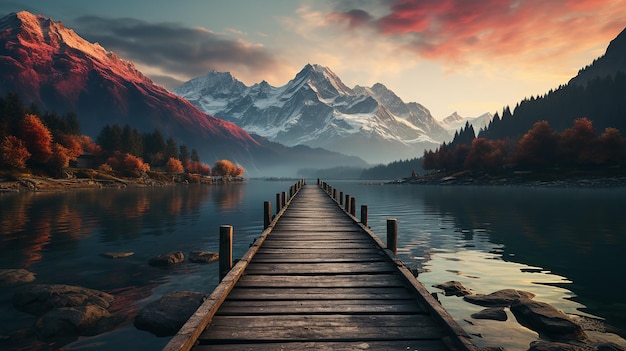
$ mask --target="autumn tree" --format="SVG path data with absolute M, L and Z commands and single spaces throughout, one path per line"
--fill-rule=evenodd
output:
M 31 161 L 41 164 L 45 164 L 50 159 L 53 154 L 52 145 L 52 134 L 38 117 L 32 114 L 26 114 L 20 124 L 19 133 L 18 137 L 23 141 L 31 155 Z
M 606 128 L 604 132 L 600 136 L 598 140 L 598 149 L 596 162 L 599 164 L 612 166 L 619 165 L 625 161 L 626 155 L 626 139 L 621 134 L 619 130 L 615 128 Z
M 504 141 L 489 140 L 484 138 L 477 138 L 472 141 L 471 147 L 464 162 L 464 167 L 475 170 L 492 170 L 504 165 L 505 161 L 504 152 Z
M 141 175 L 141 174 L 150 170 L 149 164 L 144 163 L 142 159 L 133 155 L 128 154 L 117 151 L 113 156 L 107 159 L 106 163 L 114 170 L 123 174 L 124 175 L 137 177 Z
M 0 144 L 0 163 L 3 165 L 8 166 L 13 168 L 22 169 L 26 168 L 26 162 L 30 157 L 31 155 L 23 141 L 14 136 L 10 135 L 5 137 Z
M 519 165 L 532 168 L 542 168 L 553 165 L 556 160 L 556 151 L 559 139 L 558 135 L 552 128 L 547 121 L 539 121 L 534 124 L 533 128 L 526 133 L 519 141 L 515 152 L 514 159 Z
M 175 174 L 183 173 L 184 169 L 181 161 L 177 159 L 170 157 L 165 166 L 166 173 Z
M 242 176 L 245 171 L 242 166 L 237 166 L 228 160 L 218 160 L 215 164 L 212 170 L 212 174 L 218 176 L 225 176 L 238 177 Z
M 588 118 L 580 118 L 575 120 L 573 126 L 564 130 L 560 135 L 559 146 L 558 150 L 560 161 L 566 165 L 574 166 L 589 165 L 593 163 L 594 159 L 597 140 L 597 135 L 592 123 Z

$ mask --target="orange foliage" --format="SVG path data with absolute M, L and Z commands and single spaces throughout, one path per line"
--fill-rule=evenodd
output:
M 60 170 L 69 166 L 69 162 L 72 158 L 71 151 L 66 148 L 62 145 L 58 143 L 53 143 L 52 148 L 53 153 L 48 162 L 54 169 L 56 171 Z
M 6 136 L 0 144 L 0 160 L 2 164 L 15 168 L 22 169 L 26 167 L 26 161 L 30 158 L 31 154 L 28 151 L 23 141 L 14 136 Z
M 24 141 L 26 147 L 31 154 L 31 158 L 34 162 L 45 163 L 51 158 L 53 153 L 52 146 L 52 135 L 51 133 L 38 117 L 32 114 L 27 114 L 21 122 L 19 130 L 20 132 L 20 139 Z
M 113 170 L 126 174 L 134 176 L 140 176 L 142 173 L 150 170 L 149 164 L 144 163 L 142 159 L 132 155 L 116 151 L 113 156 L 106 160 L 106 164 L 110 165 Z
M 239 177 L 243 175 L 244 171 L 243 167 L 234 165 L 231 161 L 227 160 L 221 160 L 216 162 L 213 168 L 212 174 L 218 176 L 224 176 Z
M 64 147 L 67 155 L 71 160 L 74 160 L 83 153 L 83 138 L 82 136 L 67 134 L 59 134 L 56 139 L 57 142 Z
M 187 172 L 192 173 L 196 173 L 202 175 L 207 176 L 211 175 L 211 169 L 208 165 L 201 163 L 197 161 L 188 161 L 185 168 Z
M 173 158 L 169 158 L 169 159 L 166 164 L 165 167 L 166 172 L 173 174 L 177 174 L 185 172 L 181 161 L 177 159 Z

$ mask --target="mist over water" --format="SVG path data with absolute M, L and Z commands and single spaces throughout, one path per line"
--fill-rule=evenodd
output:
M 626 189 L 545 189 L 494 187 L 453 187 L 363 184 L 356 182 L 328 182 L 336 188 L 357 198 L 357 206 L 368 204 L 370 226 L 385 242 L 386 218 L 397 218 L 399 229 L 399 258 L 421 271 L 419 278 L 431 292 L 440 292 L 431 285 L 453 280 L 460 281 L 475 293 L 487 293 L 506 288 L 525 290 L 537 294 L 536 300 L 547 302 L 568 313 L 606 318 L 609 324 L 626 330 L 625 311 L 626 283 L 620 278 L 626 265 L 618 258 L 626 249 L 625 227 Z M 132 315 L 148 303 L 169 292 L 183 290 L 209 292 L 217 285 L 217 264 L 202 265 L 186 262 L 164 270 L 147 265 L 150 257 L 170 251 L 218 250 L 219 225 L 226 224 L 235 226 L 234 258 L 241 257 L 262 230 L 262 201 L 275 201 L 276 193 L 287 191 L 292 182 L 253 181 L 222 186 L 180 186 L 159 188 L 88 190 L 63 193 L 0 194 L 0 268 L 25 268 L 37 274 L 37 283 L 72 284 L 105 291 L 117 296 L 113 312 Z M 470 314 L 482 309 L 458 298 L 439 295 L 444 306 L 468 333 L 481 333 L 479 345 L 506 346 L 508 350 L 526 349 L 537 333 L 518 326 L 510 313 L 508 322 L 472 320 Z M 107 350 L 141 344 L 145 349 L 160 349 L 169 338 L 158 338 L 134 328 L 130 317 L 120 328 L 106 334 L 74 340 L 65 349 Z M 14 309 L 11 304 L 13 288 L 0 290 L 0 336 L 31 327 L 36 318 Z M 102 257 L 102 252 L 133 251 L 132 257 L 113 260 Z M 501 340 L 503 327 L 509 328 L 509 340 Z M 32 350 L 48 349 L 49 345 L 32 345 Z

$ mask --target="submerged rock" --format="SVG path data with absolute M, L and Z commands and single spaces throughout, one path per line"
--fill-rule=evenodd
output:
M 152 302 L 143 308 L 141 310 L 134 320 L 134 324 L 137 329 L 148 331 L 159 337 L 175 335 L 184 324 L 193 314 L 204 301 L 206 296 L 205 294 L 197 292 L 175 292 L 165 295 L 158 300 Z
M 513 313 L 520 324 L 539 333 L 540 335 L 556 340 L 584 340 L 587 338 L 581 327 L 570 319 L 567 315 L 548 304 L 542 302 L 523 299 L 512 304 L 510 308 Z
M 204 251 L 191 251 L 189 257 L 189 261 L 195 263 L 210 263 L 218 260 L 220 255 L 216 252 Z
M 479 312 L 472 314 L 471 317 L 475 319 L 484 319 L 500 321 L 506 321 L 508 318 L 506 312 L 504 311 L 504 307 L 491 307 L 483 310 Z
M 172 252 L 164 254 L 159 255 L 154 257 L 149 260 L 149 265 L 159 267 L 163 267 L 172 265 L 180 263 L 184 261 L 185 257 L 184 253 L 181 251 L 175 251 L 177 252 Z
M 578 345 L 573 345 L 565 343 L 558 342 L 554 342 L 540 340 L 540 341 L 532 341 L 528 350 L 529 351 L 583 351 L 589 349 Z
M 27 283 L 33 282 L 35 279 L 35 275 L 34 273 L 24 269 L 0 269 L 0 286 L 9 286 Z
M 107 252 L 102 254 L 100 254 L 104 257 L 110 258 L 113 259 L 130 257 L 130 256 L 134 255 L 134 252 Z
M 83 335 L 95 335 L 113 328 L 114 323 L 105 323 L 105 321 L 111 321 L 111 314 L 105 309 L 96 305 L 86 305 L 88 306 L 66 307 L 51 310 L 38 319 L 35 325 L 35 332 L 42 338 Z
M 13 299 L 13 304 L 15 308 L 21 311 L 39 316 L 43 315 L 50 310 L 57 308 L 85 306 L 90 305 L 95 305 L 103 308 L 107 310 L 115 298 L 111 295 L 104 292 L 83 287 L 58 284 L 36 284 L 22 288 L 15 292 Z
M 462 285 L 462 283 L 455 281 L 450 281 L 441 284 L 433 285 L 433 287 L 444 290 L 444 294 L 447 296 L 464 296 L 472 294 L 470 290 Z
M 464 296 L 464 300 L 471 303 L 482 306 L 487 307 L 508 307 L 514 302 L 521 299 L 531 299 L 536 295 L 529 292 L 519 290 L 511 289 L 504 289 L 492 293 L 487 295 L 481 294 Z

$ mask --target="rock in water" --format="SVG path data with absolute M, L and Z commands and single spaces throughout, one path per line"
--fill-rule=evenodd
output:
M 190 251 L 189 261 L 195 263 L 210 263 L 218 260 L 220 255 L 216 252 L 202 251 Z
M 448 282 L 441 284 L 434 285 L 433 287 L 438 288 L 444 290 L 445 296 L 463 296 L 472 294 L 470 290 L 463 286 L 461 282 L 455 281 L 448 281 Z
M 479 312 L 472 314 L 471 317 L 475 319 L 484 319 L 500 321 L 506 321 L 508 318 L 506 313 L 503 307 L 491 307 L 483 310 Z
M 13 304 L 15 308 L 21 311 L 39 316 L 43 315 L 50 310 L 57 308 L 96 305 L 107 310 L 115 298 L 111 295 L 101 291 L 75 286 L 56 284 L 47 285 L 43 284 L 36 284 L 21 288 L 13 295 Z
M 101 254 L 102 256 L 113 259 L 130 257 L 130 256 L 134 255 L 134 252 L 108 252 Z
M 177 252 L 172 252 L 165 254 L 159 255 L 154 257 L 149 260 L 149 265 L 157 267 L 164 267 L 180 263 L 184 261 L 185 257 L 183 251 L 175 251 Z
M 25 283 L 29 283 L 35 280 L 35 274 L 27 270 L 23 269 L 0 269 L 0 286 L 9 286 L 21 284 Z
M 551 339 L 564 341 L 565 340 L 584 340 L 587 338 L 581 327 L 570 319 L 567 315 L 546 303 L 525 299 L 513 303 L 510 308 L 519 323 L 533 330 L 538 332 L 541 336 L 545 336 Z
M 489 307 L 508 307 L 514 302 L 521 299 L 532 299 L 535 295 L 532 293 L 524 291 L 512 289 L 504 289 L 492 293 L 487 295 L 481 294 L 464 296 L 464 300 L 471 303 L 482 306 Z
M 206 295 L 198 292 L 174 292 L 165 295 L 158 300 L 152 302 L 143 308 L 141 310 L 134 320 L 134 324 L 137 329 L 148 331 L 159 337 L 175 335 L 177 332 L 205 300 Z
M 45 338 L 80 335 L 95 335 L 106 330 L 100 330 L 101 320 L 112 317 L 106 309 L 96 305 L 86 305 L 88 306 L 68 307 L 59 308 L 50 311 L 38 319 L 35 325 L 35 330 L 40 337 Z

